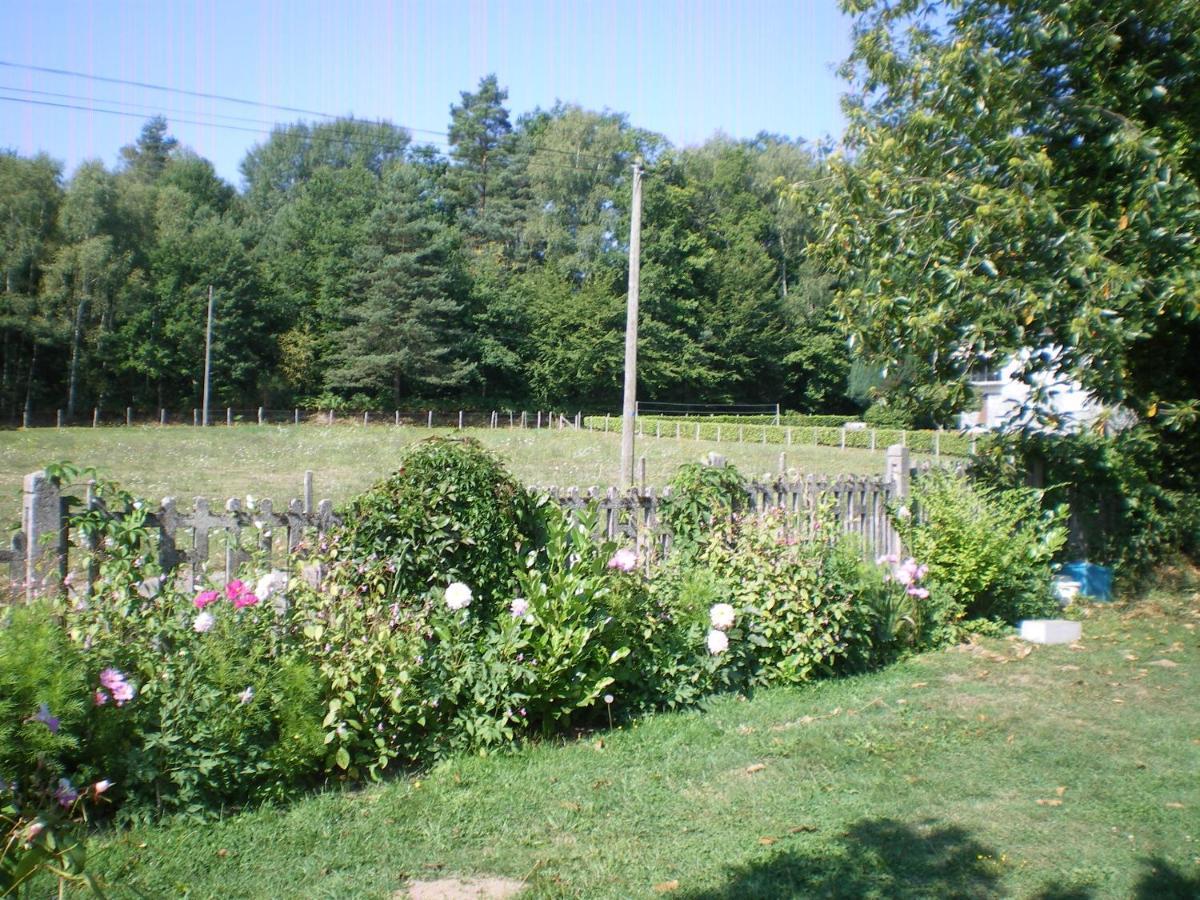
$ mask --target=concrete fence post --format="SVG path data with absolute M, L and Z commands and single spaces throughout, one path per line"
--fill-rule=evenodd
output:
M 40 586 L 48 596 L 57 593 L 67 572 L 67 544 L 60 489 L 43 470 L 25 476 L 23 485 L 22 508 L 22 529 L 26 542 L 26 598 L 32 600 Z M 54 535 L 48 540 L 45 535 Z
M 910 496 L 911 482 L 911 467 L 909 448 L 902 444 L 893 444 L 888 447 L 885 454 L 885 463 L 884 480 L 892 485 L 892 497 L 902 503 Z M 889 517 L 884 526 L 885 530 L 887 552 L 898 554 L 902 552 L 900 537 L 895 530 Z
M 56 412 L 56 429 L 61 430 L 63 426 L 63 412 L 60 408 Z
M 126 426 L 132 426 L 133 411 L 131 407 L 126 407 Z
M 257 410 L 257 422 L 260 426 L 264 424 L 264 409 L 260 406 Z

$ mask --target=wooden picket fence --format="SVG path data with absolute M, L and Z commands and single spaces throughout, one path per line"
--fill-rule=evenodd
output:
M 313 473 L 307 472 L 304 479 L 304 495 L 277 509 L 269 499 L 249 503 L 231 498 L 217 511 L 200 497 L 186 510 L 170 497 L 146 514 L 146 524 L 157 531 L 156 558 L 164 573 L 174 573 L 190 586 L 206 576 L 230 579 L 251 557 L 264 567 L 290 568 L 303 548 L 317 542 L 340 521 L 330 500 L 313 501 Z M 884 476 L 810 476 L 750 482 L 747 487 L 752 514 L 762 515 L 774 510 L 811 520 L 822 506 L 840 531 L 859 536 L 864 553 L 896 552 L 900 545 L 887 514 L 889 501 L 908 495 L 912 475 L 907 448 L 889 447 Z M 54 590 L 71 570 L 69 529 L 65 500 L 58 486 L 42 471 L 25 477 L 21 531 L 11 537 L 9 548 L 0 549 L 0 565 L 8 564 L 11 585 L 30 596 L 42 590 Z M 659 522 L 660 503 L 670 493 L 647 486 L 624 491 L 592 489 L 547 489 L 548 496 L 569 510 L 596 505 L 598 536 L 668 551 L 671 539 Z M 89 487 L 84 503 L 87 509 L 105 511 Z M 94 570 L 78 573 L 90 583 L 97 577 Z M 74 544 L 91 550 L 81 534 Z

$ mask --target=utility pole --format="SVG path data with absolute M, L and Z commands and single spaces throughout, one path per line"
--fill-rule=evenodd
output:
M 213 287 L 210 283 L 208 296 L 206 341 L 205 354 L 202 423 L 205 427 L 209 425 L 209 411 L 211 368 L 211 351 L 214 311 L 214 298 Z
M 637 373 L 637 343 L 640 276 L 640 247 L 642 188 L 642 174 L 641 159 L 633 163 L 633 170 L 627 314 L 625 349 L 621 458 L 621 481 L 624 488 L 634 486 L 634 449 Z

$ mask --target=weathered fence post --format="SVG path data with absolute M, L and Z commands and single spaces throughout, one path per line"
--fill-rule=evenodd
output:
M 263 425 L 264 421 L 264 409 L 260 406 L 257 411 L 257 420 L 259 426 Z
M 458 429 L 460 432 L 463 428 L 463 424 L 464 414 L 461 409 L 458 414 Z
M 510 431 L 514 426 L 514 411 L 509 409 L 509 425 Z
M 656 421 L 655 426 L 655 435 L 656 439 L 661 439 L 661 422 Z
M 303 510 L 306 515 L 311 514 L 313 507 L 313 470 L 306 470 L 304 474 L 303 499 Z
M 198 427 L 199 423 L 199 414 L 197 408 L 193 408 L 193 427 Z
M 56 429 L 61 430 L 63 426 L 63 412 L 60 408 L 56 412 Z
M 23 409 L 22 418 L 22 427 L 28 430 L 31 426 L 31 409 L 27 406 Z
M 606 412 L 604 420 L 604 432 L 608 434 L 609 428 L 609 422 L 610 414 Z
M 394 423 L 397 428 L 400 424 L 400 413 L 398 409 L 394 411 Z
M 840 438 L 840 449 L 845 451 L 846 447 L 846 429 L 844 424 L 841 429 Z
M 885 459 L 884 481 L 892 485 L 892 496 L 902 500 L 910 495 L 911 466 L 909 449 L 903 444 L 893 444 L 887 448 Z M 901 548 L 900 539 L 889 518 L 885 526 L 885 534 L 886 552 L 900 554 Z
M 294 408 L 294 425 L 299 425 L 300 423 L 299 412 L 299 408 Z
M 26 573 L 25 590 L 26 598 L 32 600 L 40 584 L 47 595 L 57 594 L 67 570 L 65 521 L 62 515 L 62 499 L 60 490 L 44 470 L 24 476 L 22 507 L 22 528 L 26 541 L 25 569 Z M 44 539 L 45 535 L 54 535 L 53 540 Z
M 126 407 L 126 426 L 132 426 L 132 418 L 133 412 L 132 407 Z
M 369 411 L 364 411 L 363 418 L 363 426 L 369 425 Z
M 582 421 L 582 415 L 581 411 L 577 411 L 575 418 L 575 430 L 580 430 Z
M 894 495 L 901 498 L 909 496 L 910 488 L 910 456 L 908 448 L 902 444 L 893 444 L 886 449 L 884 480 L 894 484 Z
M 637 480 L 640 487 L 644 490 L 646 486 L 646 458 L 644 455 L 639 457 L 637 464 Z
M 92 426 L 93 428 L 97 428 L 99 421 L 99 411 L 98 407 L 93 409 Z
M 227 407 L 226 414 L 226 421 L 227 427 L 231 427 L 233 423 L 232 410 L 230 407 Z
M 872 429 L 870 433 L 870 451 L 876 451 L 876 429 Z
M 433 414 L 432 410 L 427 410 L 427 427 L 432 430 L 433 424 Z
M 537 430 L 540 430 L 542 426 L 542 413 L 539 409 L 537 412 L 536 425 Z
M 521 429 L 527 429 L 527 420 L 528 422 L 527 411 L 521 411 L 521 416 L 520 425 Z
M 328 416 L 327 421 L 328 425 L 332 426 L 334 423 L 334 411 L 331 407 L 328 412 Z

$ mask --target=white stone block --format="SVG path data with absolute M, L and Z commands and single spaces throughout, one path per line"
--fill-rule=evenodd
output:
M 1041 619 L 1037 620 L 1025 620 L 1020 623 L 1020 637 L 1024 640 L 1036 643 L 1047 644 L 1058 644 L 1071 643 L 1079 640 L 1082 632 L 1081 623 L 1077 621 L 1052 619 Z

